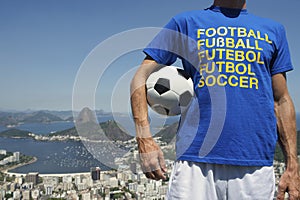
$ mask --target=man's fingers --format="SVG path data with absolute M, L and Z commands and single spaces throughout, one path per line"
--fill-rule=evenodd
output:
M 155 179 L 155 175 L 151 172 L 147 172 L 146 171 L 145 176 L 150 179 Z
M 299 192 L 296 190 L 289 190 L 288 193 L 289 198 L 287 199 L 292 200 L 300 200 Z M 277 196 L 277 200 L 283 200 L 285 199 L 286 191 L 282 189 L 280 190 L 279 188 Z
M 167 170 L 165 160 L 163 154 L 163 152 L 161 151 L 159 151 L 158 158 L 160 167 L 163 172 L 167 172 Z
M 163 179 L 163 180 L 167 178 L 163 175 L 163 174 L 161 170 L 156 170 L 151 172 L 147 172 L 146 171 L 145 176 L 150 179 L 157 180 Z
M 282 193 L 282 191 L 278 191 L 277 196 L 277 198 L 275 199 L 280 200 L 284 200 L 285 194 L 284 190 Z
M 295 190 L 289 191 L 289 200 L 300 200 L 300 197 L 299 192 L 296 188 Z
M 285 198 L 286 190 L 281 188 L 279 185 L 277 196 L 277 200 L 284 200 Z
M 164 172 L 166 172 L 166 167 L 165 162 L 163 158 L 164 157 L 158 158 L 159 157 L 154 157 L 148 160 L 142 160 L 145 161 L 141 163 L 142 169 L 147 178 L 154 179 L 154 180 L 158 180 L 162 179 L 164 180 L 166 179 L 166 175 L 165 177 Z
M 166 178 L 162 171 L 163 170 L 158 169 L 158 170 L 153 171 L 153 173 L 155 177 L 156 180 L 160 180 L 161 179 L 165 180 Z
M 287 187 L 284 181 L 281 180 L 278 185 L 278 187 L 277 200 L 284 200 L 285 196 L 285 193 L 287 189 Z
M 142 169 L 147 178 L 158 180 L 162 179 L 165 180 L 166 178 L 167 177 L 163 174 L 167 171 L 165 162 L 164 158 L 163 153 L 160 149 L 158 149 L 155 151 L 144 153 L 140 153 L 140 161 Z

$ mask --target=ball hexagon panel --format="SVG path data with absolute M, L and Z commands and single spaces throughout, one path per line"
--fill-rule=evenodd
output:
M 152 109 L 158 113 L 162 115 L 169 115 L 170 113 L 170 111 L 166 108 L 165 108 L 162 106 L 158 104 L 155 104 L 151 106 Z
M 193 97 L 193 94 L 190 93 L 190 91 L 185 91 L 184 93 L 179 96 L 179 106 L 187 107 L 188 106 L 190 102 L 192 97 Z
M 178 74 L 182 76 L 187 80 L 191 77 L 190 76 L 187 72 L 182 69 L 177 68 L 177 70 Z
M 165 78 L 159 78 L 155 84 L 154 87 L 155 90 L 161 95 L 166 92 L 170 90 L 170 80 Z

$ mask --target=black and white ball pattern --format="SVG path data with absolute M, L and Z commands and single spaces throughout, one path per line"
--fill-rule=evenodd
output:
M 157 70 L 150 74 L 146 82 L 147 92 L 147 100 L 150 107 L 155 111 L 160 114 L 164 115 L 173 116 L 181 114 L 188 106 L 194 94 L 193 86 L 193 82 L 191 78 L 183 69 L 177 67 L 171 66 L 160 66 Z

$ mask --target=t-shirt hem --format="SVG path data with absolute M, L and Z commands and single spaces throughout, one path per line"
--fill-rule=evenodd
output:
M 153 54 L 150 48 L 147 48 L 143 50 L 144 53 L 149 56 L 153 59 L 155 60 L 153 61 L 155 61 L 159 64 L 165 64 L 167 63 L 163 63 L 162 60 L 163 59 L 160 59 L 157 55 Z
M 291 71 L 293 70 L 293 66 L 290 65 L 290 66 L 282 68 L 272 71 L 271 70 L 271 75 L 274 75 L 280 73 Z
M 201 158 L 201 157 L 182 156 L 178 158 L 177 159 L 177 160 L 184 161 L 189 161 L 202 163 L 219 164 L 231 165 L 242 166 L 272 166 L 273 164 L 273 159 L 272 161 L 268 160 L 251 160 L 235 159 L 231 159 L 213 158 L 205 157 Z

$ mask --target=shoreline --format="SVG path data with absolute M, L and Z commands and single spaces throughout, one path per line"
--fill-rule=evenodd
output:
M 37 157 L 33 157 L 30 161 L 23 163 L 19 163 L 19 164 L 8 167 L 3 167 L 3 169 L 0 168 L 0 172 L 6 174 L 10 176 L 14 176 L 18 177 L 25 176 L 29 173 L 12 172 L 9 170 L 11 170 L 28 165 L 29 165 L 36 162 L 38 160 Z M 84 172 L 64 173 L 41 173 L 41 175 L 38 171 L 40 177 L 52 177 L 50 176 L 56 177 L 73 176 L 84 175 L 88 175 L 91 173 L 88 171 Z M 114 170 L 101 170 L 102 173 L 113 173 L 116 171 Z
M 41 174 L 39 173 L 37 174 L 41 177 L 59 177 L 72 176 L 72 177 L 76 176 L 80 176 L 82 175 L 87 176 L 91 174 L 91 172 L 77 172 L 73 173 L 57 173 L 45 174 Z M 18 177 L 25 176 L 28 174 L 26 173 L 20 173 L 10 172 L 6 172 L 6 174 L 10 176 L 14 176 Z M 116 173 L 116 171 L 112 170 L 108 170 L 110 171 L 101 171 L 101 173 L 108 174 L 112 173 Z
M 34 163 L 37 161 L 37 157 L 33 157 L 30 161 L 23 163 L 19 163 L 19 164 L 7 167 L 4 166 L 3 169 L 0 170 L 2 173 L 7 173 L 5 174 L 10 173 L 12 173 L 8 171 L 24 166 Z

